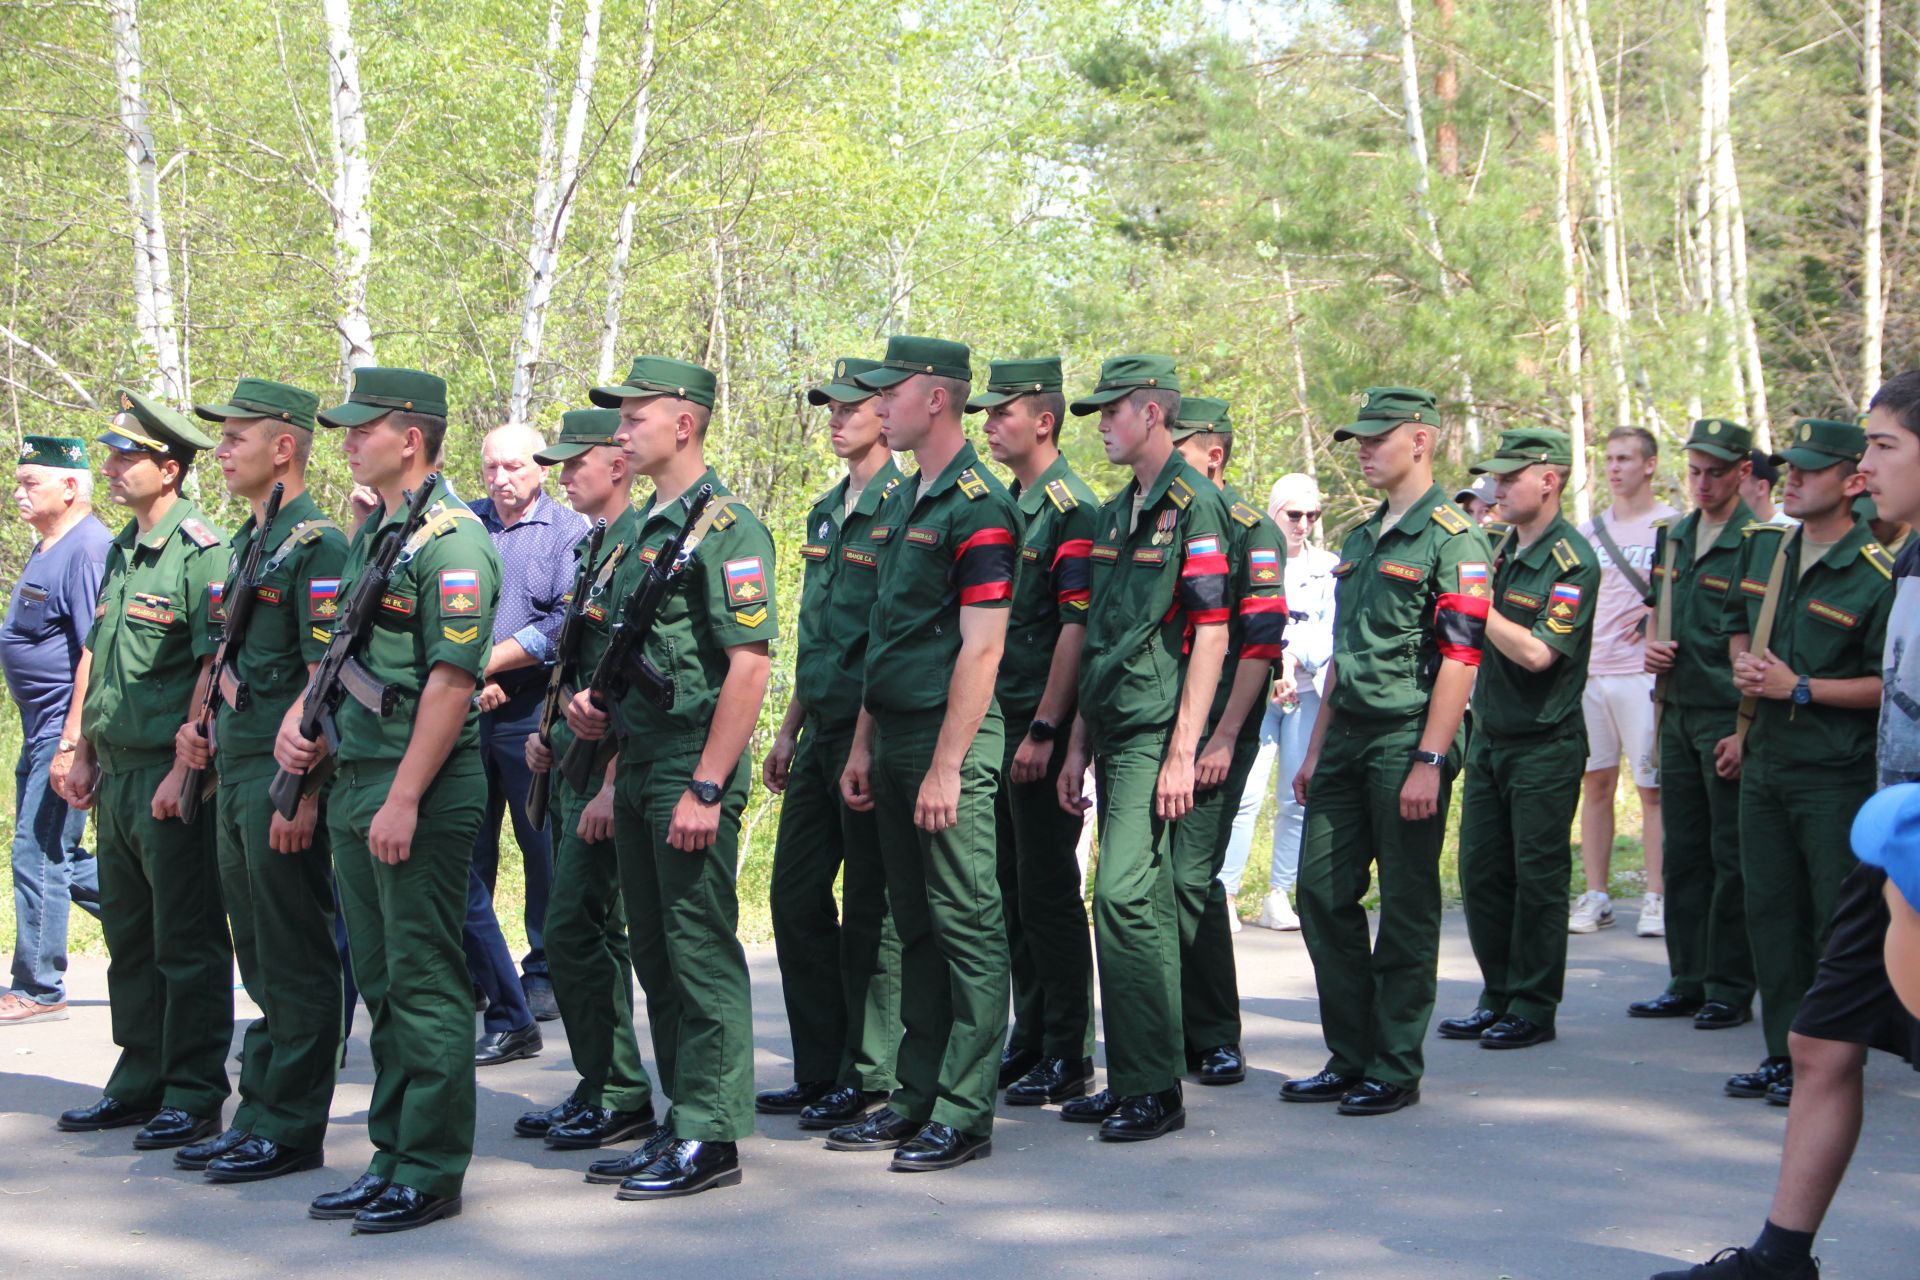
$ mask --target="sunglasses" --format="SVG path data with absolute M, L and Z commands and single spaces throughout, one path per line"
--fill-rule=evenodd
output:
M 1304 511 L 1288 511 L 1283 512 L 1284 517 L 1290 521 L 1314 522 L 1319 520 L 1322 514 L 1320 510 Z

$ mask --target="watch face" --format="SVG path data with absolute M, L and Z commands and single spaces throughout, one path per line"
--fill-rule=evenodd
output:
M 712 804 L 718 801 L 722 791 L 716 782 L 696 780 L 690 784 L 690 789 L 702 803 Z

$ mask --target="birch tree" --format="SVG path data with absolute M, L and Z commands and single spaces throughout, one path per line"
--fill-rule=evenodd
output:
M 1882 0 L 1866 0 L 1863 31 L 1866 104 L 1865 170 L 1866 184 L 1862 278 L 1863 329 L 1861 358 L 1862 382 L 1858 404 L 1862 413 L 1881 382 L 1885 317 L 1883 224 L 1884 176 L 1882 125 L 1884 91 L 1882 68 Z
M 1576 521 L 1585 521 L 1591 515 L 1591 496 L 1587 489 L 1586 435 L 1583 381 L 1579 265 L 1576 249 L 1577 230 L 1572 197 L 1573 159 L 1574 148 L 1569 58 L 1569 27 L 1568 0 L 1550 0 L 1553 53 L 1553 105 L 1556 171 L 1555 218 L 1562 270 L 1562 323 L 1565 335 L 1563 362 L 1566 422 L 1572 445 L 1572 474 L 1568 484 L 1574 495 Z
M 1746 234 L 1730 126 L 1731 78 L 1726 29 L 1726 0 L 1706 0 L 1706 50 L 1712 69 L 1708 102 L 1712 115 L 1712 175 L 1710 184 L 1715 212 L 1716 258 L 1722 253 L 1720 242 L 1723 236 L 1726 274 L 1722 289 L 1729 305 L 1733 344 L 1732 357 L 1744 397 L 1747 419 L 1758 447 L 1770 448 L 1771 441 L 1763 367 L 1758 344 L 1757 329 L 1750 311 Z
M 639 71 L 629 152 L 624 177 L 624 199 L 616 230 L 609 270 L 607 297 L 601 325 L 597 378 L 601 386 L 612 382 L 615 370 L 626 273 L 632 249 L 640 177 L 647 149 L 656 62 L 656 20 L 658 0 L 645 0 L 644 6 Z
M 123 137 L 129 204 L 133 220 L 133 281 L 137 331 L 152 363 L 150 386 L 155 395 L 172 404 L 184 406 L 189 397 L 175 312 L 170 255 L 161 211 L 156 143 L 148 120 L 140 34 L 136 0 L 108 0 L 112 31 L 112 58 L 118 94 L 118 118 Z
M 1632 426 L 1634 418 L 1627 352 L 1629 318 L 1618 193 L 1615 183 L 1611 122 L 1592 44 L 1588 0 L 1572 0 L 1567 54 L 1584 148 L 1593 186 L 1594 215 L 1599 225 L 1603 312 L 1606 317 L 1606 348 L 1615 410 L 1615 427 Z
M 336 274 L 338 278 L 339 310 L 335 323 L 340 348 L 343 378 L 349 380 L 352 370 L 375 363 L 373 339 L 367 308 L 367 288 L 371 255 L 370 170 L 356 46 L 352 32 L 350 0 L 323 0 L 328 46 L 331 135 L 334 164 L 330 194 L 334 229 Z

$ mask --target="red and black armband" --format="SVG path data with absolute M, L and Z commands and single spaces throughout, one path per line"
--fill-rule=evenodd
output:
M 986 527 L 977 531 L 960 543 L 955 550 L 954 578 L 960 606 L 987 604 L 1010 599 L 1013 593 L 1013 578 L 1017 554 L 1013 532 L 1003 527 Z
M 1219 536 L 1208 534 L 1187 539 L 1178 590 L 1178 606 L 1186 613 L 1189 627 L 1227 622 L 1231 614 L 1228 559 Z
M 1440 657 L 1477 667 L 1480 662 L 1490 601 L 1485 598 L 1459 593 L 1442 593 L 1437 598 L 1434 620 L 1435 635 Z
M 1092 546 L 1092 539 L 1069 539 L 1063 541 L 1056 551 L 1051 568 L 1052 584 L 1057 603 L 1063 609 L 1072 609 L 1083 612 L 1088 608 L 1090 597 L 1090 561 Z
M 1285 596 L 1250 596 L 1241 600 L 1238 608 L 1242 643 L 1239 655 L 1241 659 L 1280 659 L 1283 651 L 1284 632 L 1288 616 L 1288 606 Z

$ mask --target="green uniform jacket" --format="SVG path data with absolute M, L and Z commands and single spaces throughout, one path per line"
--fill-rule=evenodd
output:
M 844 478 L 817 501 L 807 516 L 806 541 L 801 548 L 804 563 L 795 666 L 795 692 L 802 706 L 825 726 L 850 727 L 857 719 L 862 700 L 870 621 L 878 589 L 879 548 L 870 537 L 875 518 L 884 500 L 903 482 L 901 473 L 890 458 L 869 480 L 850 514 L 845 507 L 848 480 Z
M 1230 518 L 1227 526 L 1231 572 L 1230 592 L 1234 612 L 1229 624 L 1229 646 L 1219 687 L 1209 715 L 1209 730 L 1224 714 L 1241 660 L 1279 661 L 1283 651 L 1285 626 L 1288 616 L 1284 576 L 1286 557 L 1284 537 L 1269 516 L 1247 503 L 1230 484 L 1220 488 Z M 1271 684 L 1271 671 L 1241 727 L 1236 741 L 1244 743 L 1258 740 Z
M 1009 608 L 1013 598 L 1019 513 L 1005 487 L 980 462 L 970 442 L 963 445 L 917 502 L 921 475 L 917 472 L 883 500 L 869 535 L 880 549 L 878 596 L 872 612 L 863 697 L 866 710 L 876 714 L 932 711 L 944 707 L 961 643 L 959 619 L 961 607 Z
M 1559 657 L 1542 672 L 1531 672 L 1505 657 L 1492 643 L 1486 644 L 1473 696 L 1475 725 L 1500 738 L 1555 737 L 1575 723 L 1583 723 L 1582 705 L 1600 577 L 1598 558 L 1591 546 L 1563 516 L 1557 516 L 1537 540 L 1523 550 L 1509 550 L 1494 568 L 1492 607 L 1553 650 Z M 1498 547 L 1507 526 L 1489 527 L 1485 533 Z
M 1486 614 L 1491 600 L 1490 549 L 1480 530 L 1435 485 L 1422 495 L 1391 530 L 1381 531 L 1387 507 L 1384 501 L 1369 520 L 1347 533 L 1333 574 L 1337 581 L 1334 647 L 1337 671 L 1331 702 L 1337 713 L 1362 719 L 1404 721 L 1425 715 L 1442 658 L 1477 666 L 1481 660 Z
M 716 518 L 675 587 L 662 604 L 643 649 L 644 656 L 673 683 L 674 704 L 664 711 L 631 687 L 619 701 L 622 764 L 660 759 L 699 750 L 705 740 L 729 665 L 728 648 L 775 641 L 778 632 L 774 586 L 774 547 L 766 526 L 742 505 L 731 506 Z M 716 498 L 730 493 L 709 468 L 682 497 L 657 510 L 657 494 L 648 495 L 635 549 L 624 556 L 617 574 L 613 608 L 621 608 L 666 540 L 684 525 L 689 497 L 703 485 L 711 485 Z
M 191 698 L 201 660 L 217 646 L 203 624 L 217 606 L 212 589 L 224 561 L 224 538 L 207 524 L 195 503 L 179 497 L 143 537 L 131 519 L 110 546 L 93 625 L 84 645 L 94 655 L 82 713 L 82 733 L 89 742 L 123 751 L 150 751 L 171 756 L 174 732 L 192 713 Z M 113 771 L 116 763 L 103 753 L 102 766 Z
M 323 657 L 343 603 L 340 576 L 347 557 L 347 536 L 324 515 L 308 493 L 304 492 L 282 505 L 266 538 L 251 620 L 241 648 L 227 655 L 231 671 L 249 692 L 245 711 L 236 710 L 216 695 L 216 742 L 223 771 L 244 757 L 270 758 L 281 719 L 306 688 L 308 664 Z M 227 617 L 227 593 L 257 534 L 251 515 L 231 539 L 224 581 L 214 584 L 220 600 L 202 625 L 216 646 Z
M 1678 642 L 1674 664 L 1663 685 L 1668 703 L 1687 707 L 1733 710 L 1740 698 L 1732 683 L 1730 658 L 1722 627 L 1722 616 L 1738 574 L 1737 565 L 1745 528 L 1755 517 L 1743 500 L 1705 556 L 1694 559 L 1695 533 L 1701 520 L 1699 511 L 1690 513 L 1673 526 L 1656 521 L 1655 529 L 1666 529 L 1662 537 L 1675 541 L 1672 639 Z M 1656 606 L 1666 585 L 1662 580 L 1665 543 L 1657 541 L 1648 604 Z
M 1079 712 L 1088 727 L 1090 747 L 1097 752 L 1128 736 L 1171 727 L 1179 712 L 1191 633 L 1194 626 L 1227 623 L 1232 614 L 1227 507 L 1217 488 L 1174 451 L 1147 490 L 1137 523 L 1132 519 L 1137 477 L 1100 508 L 1091 555 L 1091 594 L 1088 628 L 1079 681 Z
M 1801 573 L 1802 538 L 1796 537 L 1788 548 L 1779 601 L 1767 646 L 1789 669 L 1814 679 L 1843 679 L 1881 675 L 1887 623 L 1892 604 L 1892 560 L 1864 522 L 1858 522 L 1816 562 Z M 1836 768 L 1874 759 L 1879 709 L 1852 709 L 1761 697 L 1747 740 L 1747 751 Z M 1724 635 L 1752 635 L 1763 605 L 1769 574 L 1782 540 L 1791 530 L 1762 522 L 1747 525 L 1736 569 L 1738 590 L 1728 594 L 1722 620 Z
M 412 540 L 413 555 L 402 555 L 384 593 L 360 661 L 375 678 L 398 687 L 402 695 L 394 714 L 382 720 L 348 696 L 337 712 L 341 762 L 400 760 L 410 742 L 420 693 L 433 666 L 443 662 L 479 677 L 483 672 L 491 649 L 492 627 L 502 576 L 500 561 L 486 530 L 442 481 L 437 484 L 426 524 Z M 383 506 L 370 515 L 351 539 L 341 581 L 341 598 L 345 600 L 365 566 L 379 528 L 405 512 L 388 513 Z M 477 711 L 470 708 L 453 750 L 472 750 L 478 746 Z
M 1043 698 L 1060 629 L 1067 625 L 1085 626 L 1090 595 L 1090 554 L 1099 501 L 1061 455 L 1041 475 L 1031 489 L 1011 491 L 1025 525 L 1020 544 L 1020 559 L 1006 644 L 996 686 L 996 697 L 1015 729 L 1022 733 Z
M 590 582 L 588 599 L 583 606 L 577 653 L 558 657 L 568 662 L 567 696 L 585 684 L 611 638 L 612 616 L 621 601 L 614 593 L 619 566 L 628 555 L 634 554 L 633 542 L 638 529 L 638 513 L 630 505 L 609 523 L 600 547 L 599 569 L 604 572 L 611 557 L 620 556 L 612 565 L 613 573 L 596 589 Z M 549 735 L 556 760 L 566 752 L 574 737 L 564 718 L 564 700 Z M 572 581 L 577 581 L 580 561 L 591 541 L 590 531 L 575 544 Z M 572 585 L 562 599 L 566 605 L 572 606 Z

